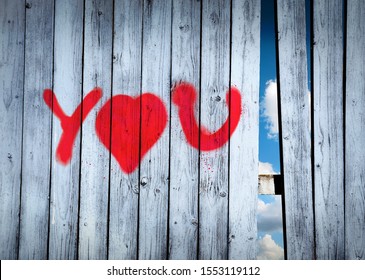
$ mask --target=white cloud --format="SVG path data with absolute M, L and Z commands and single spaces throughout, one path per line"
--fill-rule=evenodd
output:
M 284 252 L 283 248 L 276 244 L 275 242 L 269 234 L 266 234 L 263 238 L 258 240 L 258 252 L 257 259 L 260 260 L 280 260 L 284 259 Z
M 276 173 L 273 168 L 272 164 L 267 162 L 259 162 L 259 174 L 265 175 L 272 174 L 276 174 Z
M 282 232 L 283 228 L 282 221 L 282 213 L 281 196 L 274 196 L 274 201 L 270 203 L 266 203 L 259 199 L 258 202 L 258 213 L 257 217 L 258 225 L 258 231 L 268 233 L 278 232 Z
M 278 119 L 278 105 L 277 84 L 277 80 L 267 80 L 266 84 L 264 96 L 264 100 L 262 102 L 262 115 L 266 122 L 266 129 L 268 130 L 267 137 L 270 139 L 277 139 L 279 130 Z M 311 115 L 310 111 L 311 105 L 311 93 L 308 89 L 307 94 L 309 102 L 309 120 L 310 122 Z
M 262 114 L 265 119 L 267 126 L 266 127 L 268 131 L 267 135 L 269 139 L 277 139 L 278 135 L 278 113 L 277 90 L 277 84 L 276 80 L 270 80 L 266 82 L 266 86 L 264 95 L 264 99 L 262 103 Z

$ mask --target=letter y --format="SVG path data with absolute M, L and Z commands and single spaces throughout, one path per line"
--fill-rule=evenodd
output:
M 88 93 L 84 99 L 78 106 L 71 116 L 67 116 L 63 111 L 54 93 L 49 89 L 45 89 L 43 94 L 43 98 L 46 104 L 51 110 L 56 117 L 60 120 L 63 132 L 60 139 L 56 152 L 56 157 L 62 164 L 66 165 L 70 160 L 72 156 L 72 148 L 78 132 L 80 129 L 81 125 L 91 110 L 96 104 L 100 99 L 102 95 L 102 90 L 99 88 L 95 88 L 90 92 Z

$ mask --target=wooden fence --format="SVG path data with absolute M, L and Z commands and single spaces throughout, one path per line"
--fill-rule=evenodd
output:
M 0 259 L 256 259 L 257 230 L 259 89 L 261 1 L 177 0 L 0 0 Z M 311 10 L 312 50 L 306 48 L 305 0 L 276 0 L 276 12 L 278 79 L 280 102 L 280 127 L 285 208 L 286 250 L 288 259 L 365 259 L 365 151 L 362 144 L 365 137 L 365 2 L 360 0 L 334 1 L 313 0 Z M 311 51 L 311 112 L 308 98 L 307 55 Z

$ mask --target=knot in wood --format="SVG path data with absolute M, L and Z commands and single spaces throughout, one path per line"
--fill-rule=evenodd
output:
M 144 177 L 141 179 L 141 183 L 140 183 L 142 187 L 145 187 L 147 185 L 148 181 L 146 177 Z
M 198 220 L 194 218 L 192 219 L 191 220 L 191 224 L 195 226 L 198 226 Z

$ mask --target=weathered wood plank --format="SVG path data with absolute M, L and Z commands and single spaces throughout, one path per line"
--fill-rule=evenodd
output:
M 285 193 L 286 228 L 287 242 L 287 251 L 288 259 L 314 259 L 314 230 L 312 192 L 311 149 L 310 122 L 310 115 L 307 82 L 306 30 L 305 25 L 305 0 L 277 0 L 278 51 L 280 100 L 281 104 L 281 116 L 283 165 Z
M 73 155 L 70 161 L 67 165 L 60 164 L 56 159 L 56 152 L 63 130 L 59 119 L 54 116 L 52 128 L 52 161 L 51 184 L 50 228 L 49 245 L 49 259 L 77 259 L 78 206 L 79 190 L 80 162 L 80 138 L 77 138 L 73 146 Z M 82 51 L 83 29 L 83 0 L 70 0 L 64 1 L 56 0 L 55 5 L 54 79 L 54 92 L 61 107 L 67 115 L 71 116 L 82 100 Z M 78 123 L 81 123 L 81 115 Z
M 23 88 L 24 66 L 24 48 L 25 16 L 24 1 L 0 0 L 0 22 L 1 26 L 0 35 L 0 142 L 2 147 L 0 150 L 0 225 L 0 259 L 18 259 L 19 218 L 20 196 L 21 159 L 23 108 Z
M 112 91 L 113 95 L 124 94 L 136 97 L 141 93 L 141 59 L 142 25 L 143 1 L 118 0 L 115 2 L 114 21 L 113 78 Z M 117 161 L 112 156 L 111 163 L 110 196 L 110 216 L 109 239 L 109 259 L 136 259 L 137 257 L 138 223 L 139 181 L 139 168 L 130 174 L 127 174 L 122 171 Z M 135 115 L 136 124 L 129 129 L 134 130 L 139 135 L 140 129 L 140 103 L 137 108 L 132 106 L 128 114 Z M 139 145 L 139 139 L 136 139 L 136 145 Z M 113 114 L 117 113 L 114 108 L 113 106 Z
M 167 226 L 169 186 L 169 125 L 168 121 L 166 127 L 160 138 L 144 157 L 140 165 L 140 187 L 139 224 L 139 259 L 167 259 Z M 170 63 L 171 51 L 170 47 L 171 43 L 171 5 L 172 1 L 160 0 L 144 1 L 143 23 L 142 88 L 143 93 L 150 92 L 160 97 L 163 101 L 167 111 L 170 112 Z M 162 120 L 166 112 L 157 111 L 157 119 L 151 119 L 145 126 L 159 126 L 163 125 Z M 142 101 L 142 115 L 148 113 L 148 105 Z M 149 136 L 145 133 L 143 128 L 141 128 L 141 142 Z
M 103 95 L 100 101 L 90 113 L 82 126 L 81 176 L 80 197 L 79 238 L 79 259 L 107 259 L 108 210 L 109 166 L 110 153 L 102 144 L 98 138 L 95 131 L 95 122 L 97 113 L 101 107 L 111 96 L 111 78 L 112 46 L 113 0 L 102 1 L 104 0 L 88 0 L 85 2 L 84 53 L 84 69 L 83 94 L 84 96 L 95 87 L 100 87 L 103 91 Z M 110 117 L 104 117 L 99 121 L 105 122 L 104 132 L 106 135 L 110 133 Z
M 51 146 L 51 126 L 52 116 L 50 111 L 44 103 L 42 95 L 44 88 L 52 88 L 53 54 L 54 1 L 44 0 L 27 1 L 26 18 L 24 97 L 24 115 L 22 169 L 21 219 L 20 230 L 19 259 L 46 259 L 48 251 L 49 194 Z
M 233 0 L 232 5 L 232 33 L 231 46 L 232 50 L 231 63 L 231 85 L 239 89 L 242 95 L 242 113 L 240 122 L 230 141 L 229 184 L 229 244 L 228 259 L 256 259 L 257 220 L 258 174 L 259 98 L 260 47 L 260 21 L 261 1 L 252 0 L 248 1 Z
M 201 126 L 207 127 L 211 131 L 217 131 L 222 125 L 228 117 L 228 108 L 225 99 L 225 94 L 229 88 L 230 74 L 230 1 L 209 0 L 203 1 L 202 18 L 201 81 Z M 228 143 L 218 149 L 208 152 L 201 152 L 200 159 L 200 185 L 199 226 L 199 259 L 227 259 L 228 237 L 228 164 L 229 160 L 228 147 Z
M 170 200 L 169 233 L 169 259 L 197 259 L 198 226 L 198 216 L 199 150 L 189 145 L 184 135 L 179 118 L 177 106 L 172 106 L 171 111 L 171 140 L 170 167 Z M 196 0 L 185 1 L 181 0 L 173 2 L 172 45 L 172 72 L 171 74 L 173 86 L 183 82 L 192 83 L 199 93 L 200 77 L 200 46 L 201 2 Z M 194 114 L 198 119 L 199 113 L 199 96 L 195 103 Z M 195 122 L 192 118 L 189 122 Z
M 265 195 L 275 195 L 275 182 L 274 175 L 266 174 L 261 174 L 263 175 L 259 175 L 258 182 L 258 194 Z
M 344 163 L 343 140 L 343 25 L 343 1 L 317 0 L 313 3 L 313 29 L 314 33 L 313 56 L 313 89 L 314 111 L 313 115 L 314 131 L 314 185 L 315 197 L 316 259 L 344 259 L 345 255 L 344 246 Z
M 347 0 L 347 22 L 346 77 L 346 105 L 345 164 L 345 182 L 346 186 L 345 199 L 345 245 L 346 251 L 345 255 L 346 259 L 365 259 L 365 154 L 363 140 L 365 137 L 365 117 L 364 113 L 365 103 L 365 35 L 365 2 L 358 0 Z

